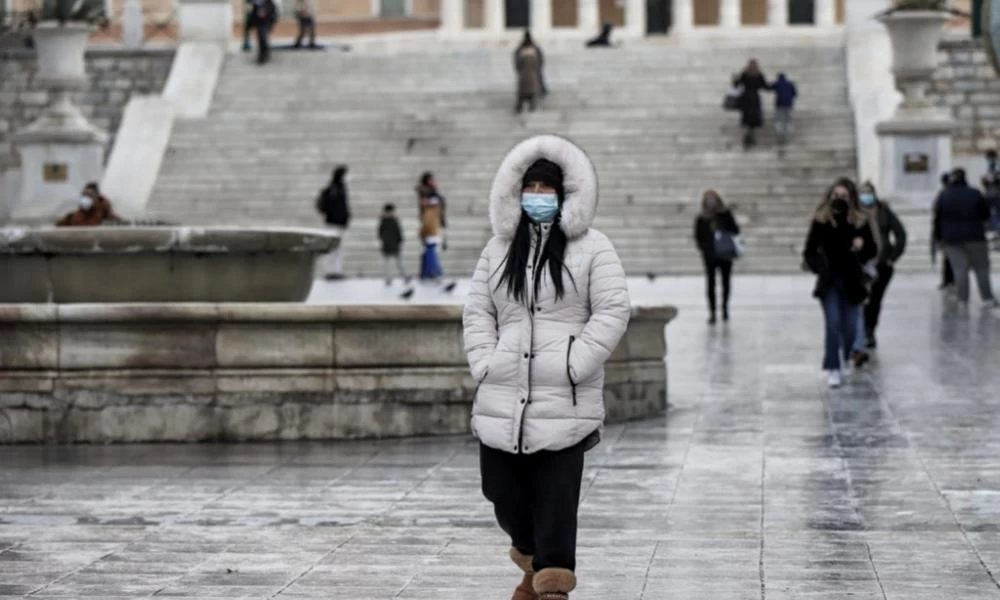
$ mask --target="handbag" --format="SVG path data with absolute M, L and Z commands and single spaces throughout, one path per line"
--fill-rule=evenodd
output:
M 741 101 L 744 91 L 742 86 L 734 86 L 724 95 L 723 106 L 724 110 L 731 111 L 738 111 L 741 107 Z
M 737 236 L 731 232 L 719 230 L 715 232 L 713 244 L 714 253 L 716 260 L 734 261 L 740 258 L 744 253 L 743 245 Z

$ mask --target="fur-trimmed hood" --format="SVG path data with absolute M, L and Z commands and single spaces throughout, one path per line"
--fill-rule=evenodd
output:
M 560 227 L 569 239 L 580 237 L 591 227 L 596 214 L 598 199 L 598 178 L 593 163 L 582 149 L 567 139 L 553 135 L 540 135 L 523 140 L 507 154 L 499 168 L 492 185 L 489 201 L 489 213 L 494 234 L 507 239 L 513 239 L 522 213 L 521 204 L 522 180 L 525 173 L 534 162 L 544 158 L 560 166 L 564 176 L 564 201 L 560 215 Z

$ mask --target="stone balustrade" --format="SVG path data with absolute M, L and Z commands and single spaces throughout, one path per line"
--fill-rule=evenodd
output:
M 466 433 L 474 388 L 462 346 L 461 306 L 322 306 L 298 304 L 205 304 L 112 304 L 108 305 L 0 304 L 0 442 L 104 442 L 329 439 Z M 666 408 L 665 325 L 677 314 L 674 308 L 634 308 L 631 326 L 606 368 L 606 401 L 610 421 L 656 415 Z

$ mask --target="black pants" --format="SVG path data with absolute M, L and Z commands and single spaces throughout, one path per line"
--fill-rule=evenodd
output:
M 705 259 L 704 263 L 706 279 L 706 291 L 711 313 L 715 315 L 717 307 L 716 276 L 716 271 L 721 272 L 723 300 L 722 304 L 724 312 L 728 313 L 728 308 L 731 291 L 731 277 L 733 265 L 732 261 L 726 261 L 710 259 Z
M 266 24 L 260 23 L 256 27 L 258 46 L 258 52 L 257 61 L 260 65 L 265 63 L 270 59 L 269 31 L 270 27 Z
M 955 284 L 954 273 L 951 264 L 946 255 L 943 260 L 942 271 L 942 286 L 949 286 Z
M 533 567 L 536 572 L 546 568 L 560 568 L 575 570 L 577 519 L 584 460 L 584 443 L 559 451 L 543 451 L 533 454 L 513 454 L 480 445 L 480 462 L 483 494 L 493 503 L 498 525 L 510 536 L 512 546 L 522 553 L 534 556 Z
M 304 39 L 308 34 L 309 42 L 309 47 L 312 48 L 316 46 L 315 35 L 315 18 L 311 17 L 299 17 L 298 19 L 299 31 L 294 46 L 297 48 L 301 47 Z
M 864 309 L 864 318 L 866 333 L 869 338 L 873 338 L 879 321 L 883 300 L 887 289 L 894 273 L 894 268 L 886 264 L 879 264 L 877 268 L 878 276 L 872 287 L 868 302 Z

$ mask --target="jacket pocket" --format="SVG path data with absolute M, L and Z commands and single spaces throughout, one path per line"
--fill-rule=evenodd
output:
M 570 361 L 572 348 L 575 341 L 575 336 L 570 336 L 567 349 L 566 360 L 566 373 L 571 386 L 572 398 L 573 405 L 577 406 L 577 386 L 572 376 L 570 365 Z

